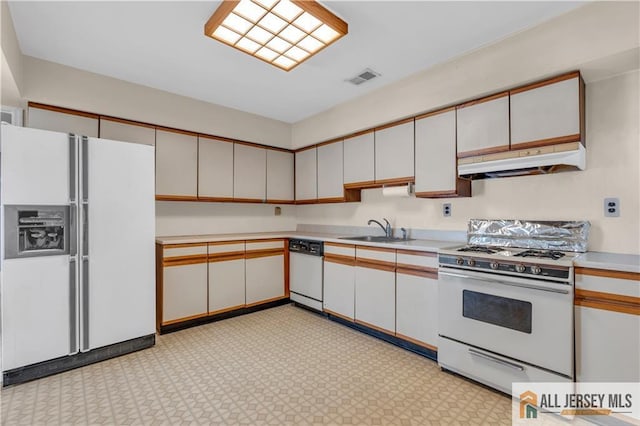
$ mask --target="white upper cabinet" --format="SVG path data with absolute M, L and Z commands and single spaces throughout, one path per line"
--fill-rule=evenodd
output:
M 508 91 L 490 97 L 470 102 L 457 107 L 457 152 L 459 157 L 478 155 L 509 150 L 510 141 L 509 132 L 509 100 Z
M 375 178 L 376 182 L 384 181 L 394 179 L 401 179 L 412 178 L 414 175 L 414 120 L 412 119 L 408 122 L 380 129 L 375 131 Z
M 415 120 L 415 188 L 416 194 L 423 193 L 448 193 L 455 192 L 457 179 L 456 156 L 456 112 L 454 108 L 440 112 Z
M 266 153 L 267 169 L 267 192 L 266 194 L 267 202 L 278 203 L 294 201 L 294 154 L 290 152 L 282 151 L 271 149 L 267 149 Z
M 126 122 L 122 120 L 114 120 L 102 117 L 100 119 L 100 138 L 150 145 L 155 145 L 156 131 L 154 126 Z
M 319 201 L 330 199 L 344 199 L 343 178 L 343 141 L 317 146 L 317 197 Z
M 99 122 L 98 117 L 91 114 L 77 113 L 66 113 L 66 112 L 29 106 L 28 111 L 28 127 L 65 133 L 70 133 L 92 137 L 98 137 L 99 131 Z
M 346 138 L 343 143 L 344 158 L 343 181 L 345 185 L 360 183 L 373 183 L 375 179 L 375 157 L 374 134 L 372 131 L 355 137 Z
M 232 199 L 234 181 L 233 170 L 234 144 L 229 142 L 207 137 L 198 136 L 198 196 L 201 198 Z
M 316 155 L 317 151 L 316 147 L 304 150 L 295 153 L 295 197 L 296 201 L 317 201 L 317 159 Z
M 514 90 L 510 92 L 511 130 L 511 143 L 513 149 L 515 145 L 535 142 L 550 143 L 572 142 L 581 140 L 581 103 L 582 81 L 580 76 L 577 72 Z
M 243 201 L 258 201 L 263 202 L 266 198 L 266 171 L 267 157 L 266 149 L 257 146 L 234 143 L 234 198 Z
M 161 130 L 157 130 L 156 135 L 156 194 L 160 196 L 188 199 L 195 199 L 197 196 L 198 138 L 193 134 L 180 133 Z

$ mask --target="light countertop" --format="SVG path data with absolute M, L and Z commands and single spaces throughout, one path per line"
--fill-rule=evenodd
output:
M 574 261 L 574 265 L 577 267 L 593 268 L 629 272 L 636 273 L 640 273 L 640 255 L 622 254 L 599 252 L 588 252 L 581 255 Z

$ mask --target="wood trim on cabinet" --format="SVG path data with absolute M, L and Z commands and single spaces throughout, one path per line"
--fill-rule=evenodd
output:
M 196 196 L 192 196 L 170 195 L 155 195 L 155 200 L 158 201 L 199 201 L 199 198 Z
M 409 275 L 415 276 L 423 278 L 433 279 L 438 280 L 438 274 L 437 269 L 433 268 L 419 267 L 414 266 L 416 265 L 397 264 L 396 273 L 400 274 Z
M 207 311 L 205 313 L 193 315 L 192 316 L 175 319 L 167 321 L 163 321 L 161 325 L 164 326 L 170 325 L 195 319 L 202 318 L 210 315 Z
M 270 204 L 286 204 L 291 205 L 295 204 L 295 201 L 294 200 L 290 200 L 272 199 L 266 199 L 265 203 Z
M 586 147 L 586 117 L 585 94 L 585 83 L 581 76 L 579 78 L 579 96 L 580 132 L 582 136 L 581 141 L 582 145 Z
M 622 279 L 636 281 L 640 281 L 640 273 L 621 271 L 609 270 L 592 268 L 580 267 L 575 267 L 575 274 L 603 277 Z
M 258 258 L 276 256 L 285 254 L 284 248 L 275 248 L 273 249 L 260 250 L 246 251 L 245 254 L 245 259 L 254 259 Z
M 279 296 L 277 297 L 276 297 L 260 301 L 245 305 L 247 308 L 260 305 L 269 303 L 274 302 L 279 300 L 288 299 L 288 296 Z
M 468 151 L 462 152 L 457 152 L 457 158 L 461 158 L 472 157 L 482 155 L 493 154 L 495 153 L 506 152 L 510 150 L 510 145 L 503 145 L 499 146 Z
M 317 148 L 328 145 L 336 143 L 343 142 L 344 138 L 337 138 L 318 143 L 316 145 Z
M 242 198 L 238 198 L 234 197 L 232 200 L 233 202 L 242 203 L 264 203 L 264 200 L 262 199 Z
M 353 244 L 343 243 L 329 242 L 325 242 L 324 245 L 327 246 L 339 247 L 344 248 L 348 248 L 353 249 L 357 245 Z
M 393 331 L 388 330 L 378 326 L 373 325 L 367 322 L 361 320 L 355 319 L 355 323 L 383 333 L 388 335 L 395 336 L 395 332 Z
M 385 271 L 390 272 L 396 272 L 396 266 L 394 262 L 389 262 L 370 259 L 356 258 L 356 264 L 355 266 L 369 269 L 373 269 Z
M 86 118 L 99 119 L 100 115 L 73 109 L 66 108 L 37 103 L 29 101 L 27 105 L 28 108 L 32 108 L 46 110 L 63 113 L 71 115 L 81 116 Z
M 163 259 L 164 247 L 159 243 L 155 243 L 156 269 L 156 329 L 158 333 L 161 327 L 163 310 Z
M 100 120 L 110 121 L 134 126 L 150 128 L 155 130 L 157 126 L 146 123 L 130 120 L 115 117 L 103 115 L 99 115 Z
M 179 134 L 191 136 L 198 137 L 198 133 L 179 129 L 161 126 L 155 126 L 155 129 L 158 130 L 170 133 L 174 133 Z
M 367 129 L 352 133 L 347 135 L 342 138 L 344 140 L 357 137 L 360 136 L 371 133 L 374 133 L 374 128 L 370 128 L 372 129 Z
M 346 35 L 348 31 L 348 24 L 344 21 L 332 13 L 320 4 L 316 2 L 301 0 L 292 0 L 292 2 L 318 19 L 322 21 L 338 32 L 342 35 Z
M 600 292 L 576 289 L 574 303 L 575 305 L 580 306 L 603 310 L 635 315 L 640 315 L 640 298 L 631 296 L 627 296 L 609 293 Z
M 360 181 L 362 182 L 345 183 L 344 186 L 345 190 L 358 190 L 362 189 L 375 188 L 380 186 L 380 184 L 379 184 L 374 181 Z
M 401 338 L 399 339 L 405 340 L 411 343 L 431 350 L 437 352 L 437 347 L 424 342 L 396 332 L 396 337 Z
M 218 136 L 199 133 L 196 135 L 200 138 L 213 140 L 221 142 L 233 143 L 237 141 L 235 140 L 230 138 L 219 136 Z
M 354 319 L 344 315 L 325 308 L 323 308 L 323 312 L 332 316 L 334 316 L 346 321 L 350 322 L 354 322 Z
M 209 242 L 206 244 L 213 246 L 228 245 L 232 244 L 236 244 L 245 243 L 245 240 L 228 240 L 224 241 L 215 241 Z
M 359 189 L 347 189 L 345 186 L 344 191 L 344 201 L 347 202 L 357 202 L 361 201 L 361 190 Z
M 286 244 L 284 244 L 288 239 L 286 238 L 265 238 L 263 239 L 254 239 L 246 240 L 244 241 L 248 244 L 254 243 L 271 242 L 283 242 L 283 248 Z
M 432 111 L 416 116 L 415 119 L 416 121 L 422 119 L 433 116 L 456 110 L 456 105 L 448 107 L 445 108 Z
M 416 119 L 413 117 L 408 117 L 410 118 L 406 118 L 396 121 L 377 126 L 374 129 L 374 131 L 379 131 L 384 130 L 388 128 L 394 127 L 412 122 Z
M 577 142 L 581 141 L 581 134 L 572 134 L 574 135 L 569 135 L 538 140 L 534 141 L 511 144 L 511 150 L 516 150 L 533 148 L 546 146 L 551 145 L 555 145 L 564 143 Z
M 393 248 L 389 248 L 373 246 L 360 245 L 356 245 L 356 249 L 375 251 L 384 252 L 395 253 L 397 249 Z M 357 254 L 356 252 L 356 257 L 358 257 Z
M 345 197 L 328 197 L 326 198 L 318 198 L 315 202 L 319 204 L 324 203 L 338 203 L 345 202 Z
M 183 256 L 167 257 L 163 258 L 163 267 L 170 267 L 190 265 L 198 264 L 203 263 L 207 263 L 207 254 L 201 255 L 193 255 Z
M 399 254 L 403 254 L 420 256 L 427 257 L 437 257 L 437 253 L 436 252 L 426 251 L 413 250 L 401 249 L 396 249 L 396 253 Z
M 238 305 L 231 307 L 221 309 L 214 311 L 208 311 L 208 312 L 207 316 L 211 316 L 220 314 L 237 310 L 245 307 L 247 305 L 243 304 L 242 305 Z
M 356 266 L 356 261 L 355 257 L 342 255 L 333 254 L 329 254 L 325 253 L 324 256 L 324 261 L 327 262 L 339 264 L 349 266 Z
M 527 91 L 541 87 L 559 82 L 566 80 L 572 79 L 577 77 L 580 78 L 580 71 L 573 71 L 568 73 L 557 76 L 544 80 L 533 83 L 515 88 L 510 90 L 510 94 L 515 94 Z
M 288 297 L 290 296 L 290 277 L 289 273 L 290 269 L 290 258 L 289 243 L 289 239 L 285 239 L 284 250 L 284 286 L 285 296 Z
M 317 204 L 319 200 L 315 199 L 305 199 L 303 200 L 295 200 L 295 204 L 298 205 L 302 205 Z
M 201 246 L 206 248 L 207 244 L 212 244 L 210 243 L 205 242 L 203 243 L 190 243 L 164 244 L 163 247 L 166 248 L 188 248 Z
M 295 151 L 294 149 L 294 153 L 298 154 L 297 153 L 317 148 L 317 146 L 318 145 L 315 144 L 311 145 L 296 149 Z
M 204 202 L 233 202 L 235 198 L 231 197 L 213 197 L 203 196 L 199 196 L 197 197 L 197 201 Z
M 379 185 L 386 186 L 397 186 L 411 183 L 415 183 L 415 176 L 407 176 L 409 177 L 390 178 L 388 179 L 376 180 L 376 185 L 381 186 Z
M 217 253 L 208 255 L 208 262 L 211 263 L 216 262 L 220 262 L 236 260 L 245 259 L 245 252 L 227 252 L 225 253 Z
M 476 105 L 509 96 L 509 91 L 505 91 L 494 94 L 481 98 L 473 100 L 457 105 L 455 109 L 461 109 Z

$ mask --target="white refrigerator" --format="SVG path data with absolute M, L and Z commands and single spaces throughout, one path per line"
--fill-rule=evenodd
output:
M 4 385 L 21 382 L 151 346 L 155 343 L 155 257 L 154 146 L 92 138 L 2 124 L 0 146 L 1 254 L 1 316 L 2 368 Z

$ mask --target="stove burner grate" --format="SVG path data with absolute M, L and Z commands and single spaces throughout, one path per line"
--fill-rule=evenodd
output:
M 527 250 L 516 254 L 513 256 L 520 257 L 528 257 L 543 258 L 547 258 L 557 260 L 565 256 L 565 253 L 559 251 L 549 250 Z
M 476 245 L 472 246 L 466 246 L 458 249 L 457 251 L 462 252 L 475 252 L 491 254 L 497 253 L 499 250 L 492 248 L 484 246 L 479 246 Z

